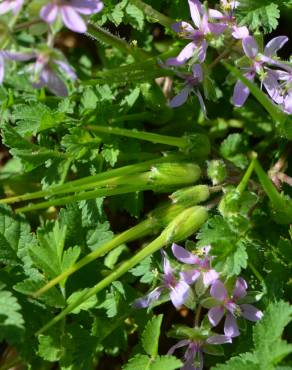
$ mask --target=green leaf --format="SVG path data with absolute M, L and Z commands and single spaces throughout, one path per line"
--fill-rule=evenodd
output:
M 126 370 L 174 370 L 179 368 L 182 366 L 182 362 L 173 356 L 165 356 L 157 357 L 154 361 L 149 358 L 148 356 L 139 354 L 129 360 L 128 364 L 127 364 L 121 369 Z
M 87 311 L 97 305 L 97 297 L 94 295 L 82 303 L 74 310 L 70 313 L 77 314 L 79 314 L 81 310 Z M 77 291 L 73 293 L 68 297 L 67 302 L 68 305 L 77 300 L 86 293 L 89 289 L 87 288 L 80 291 Z
M 38 235 L 39 245 L 35 247 L 30 249 L 30 254 L 36 266 L 46 274 L 48 278 L 53 278 L 58 275 L 62 272 L 62 266 L 63 250 L 65 241 L 66 233 L 66 226 L 60 226 L 58 221 L 53 226 L 50 231 L 50 223 L 44 228 L 38 230 Z
M 150 370 L 150 368 L 152 360 L 146 355 L 143 355 L 139 354 L 137 355 L 129 360 L 129 361 L 126 365 L 121 368 L 124 370 Z
M 280 17 L 280 11 L 277 3 L 265 0 L 259 0 L 255 2 L 251 0 L 243 0 L 240 2 L 240 6 L 238 10 L 239 15 L 240 23 L 246 25 L 249 29 L 254 31 L 262 28 L 265 33 L 269 33 L 276 29 L 278 25 L 278 20 Z
M 39 132 L 56 126 L 64 120 L 65 116 L 63 113 L 58 112 L 54 112 L 47 106 L 41 103 L 34 102 L 33 104 L 19 104 L 14 107 L 13 115 L 17 125 L 17 131 L 21 136 L 25 136 L 34 135 Z
M 50 335 L 39 335 L 38 339 L 39 341 L 38 351 L 38 355 L 44 359 L 45 360 L 50 362 L 54 362 L 59 361 L 62 355 L 62 351 L 60 339 L 60 334 L 55 331 Z
M 237 234 L 231 229 L 229 224 L 223 217 L 216 215 L 208 220 L 202 227 L 196 237 L 199 239 L 199 246 L 204 246 L 219 242 L 230 241 L 228 242 L 233 243 L 237 241 Z
M 27 279 L 23 281 L 19 282 L 13 286 L 14 290 L 27 296 L 31 295 L 45 285 L 46 281 L 43 277 L 40 277 L 36 279 Z M 53 287 L 39 297 L 39 300 L 43 302 L 48 306 L 59 308 L 64 307 L 66 303 L 64 297 L 60 291 L 55 287 Z
M 66 158 L 66 156 L 62 153 L 57 152 L 32 143 L 25 139 L 20 135 L 18 134 L 16 130 L 11 127 L 5 126 L 3 129 L 3 141 L 6 146 L 10 148 L 10 152 L 12 156 L 20 159 L 25 170 L 29 171 L 42 165 L 48 160 L 55 158 Z
M 95 229 L 90 230 L 87 235 L 87 244 L 89 248 L 93 251 L 97 249 L 98 249 L 98 247 L 102 245 L 108 241 L 112 240 L 114 236 L 113 232 L 110 229 L 110 225 L 107 221 L 103 223 L 97 222 Z
M 156 358 L 153 364 L 151 364 L 150 369 L 151 370 L 174 370 L 179 368 L 182 366 L 182 362 L 178 359 L 173 356 L 161 356 Z
M 257 323 L 253 329 L 253 338 L 255 350 L 251 353 L 246 353 L 232 358 L 224 364 L 221 364 L 211 368 L 213 370 L 247 370 L 274 370 L 276 365 L 285 357 L 292 352 L 292 345 L 281 339 L 283 334 L 283 330 L 292 319 L 292 307 L 289 303 L 282 301 L 270 303 L 267 309 L 264 313 L 264 317 Z
M 29 225 L 22 216 L 17 216 L 12 212 L 11 208 L 5 205 L 0 205 L 0 262 L 1 262 L 10 266 L 15 266 L 17 265 L 22 267 L 26 275 L 31 276 L 38 276 L 37 270 L 32 267 L 32 261 L 29 252 L 29 248 L 34 248 L 37 244 L 36 238 L 34 236 L 31 232 Z
M 147 354 L 153 357 L 156 357 L 158 353 L 158 348 L 160 332 L 161 325 L 163 317 L 163 315 L 158 315 L 160 316 L 154 316 L 147 324 L 143 332 L 142 337 L 142 344 L 144 349 Z
M 211 368 L 211 370 L 259 370 L 259 365 L 255 356 L 254 356 L 250 353 L 246 353 L 233 358 L 232 358 L 224 364 L 220 364 L 216 366 Z
M 21 308 L 16 298 L 12 294 L 12 293 L 8 291 L 2 290 L 0 293 L 0 341 L 6 340 L 10 343 L 15 343 L 21 340 L 21 338 L 24 333 L 24 320 L 22 315 L 20 312 Z
M 132 4 L 128 4 L 126 8 L 125 7 L 125 11 L 128 16 L 129 20 L 131 23 L 131 25 L 141 31 L 143 30 L 144 22 L 144 14 L 139 8 Z
M 120 150 L 115 148 L 111 145 L 104 145 L 101 153 L 106 162 L 108 162 L 112 168 L 113 167 L 114 167 L 118 159 L 119 153 L 120 155 Z
M 147 284 L 151 283 L 154 280 L 155 276 L 155 275 L 152 269 L 152 256 L 149 256 L 142 261 L 135 267 L 128 272 L 132 273 L 132 274 L 137 277 L 141 277 L 140 280 L 140 282 Z
M 262 370 L 271 368 L 271 365 L 277 364 L 286 356 L 290 353 L 292 353 L 292 344 L 286 344 L 288 343 L 280 338 L 282 338 L 283 330 L 292 319 L 292 306 L 283 301 L 281 301 L 270 304 L 264 315 L 263 319 L 257 323 L 254 329 L 253 336 L 255 347 L 255 352 L 257 356 Z

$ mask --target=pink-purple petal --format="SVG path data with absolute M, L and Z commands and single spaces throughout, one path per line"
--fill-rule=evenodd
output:
M 233 298 L 236 300 L 240 298 L 242 298 L 246 295 L 246 291 L 248 287 L 246 282 L 243 278 L 239 277 L 240 278 L 237 278 L 233 292 Z
M 78 12 L 85 15 L 89 15 L 94 14 L 99 12 L 103 9 L 103 5 L 102 1 L 96 0 L 71 0 L 70 5 L 75 8 Z
M 203 40 L 201 43 L 201 44 L 198 51 L 198 60 L 201 64 L 202 63 L 205 61 L 206 57 L 206 55 L 208 44 L 206 40 Z
M 242 43 L 243 49 L 246 55 L 247 56 L 252 59 L 254 59 L 258 53 L 258 47 L 254 37 L 250 36 L 243 38 Z
M 162 288 L 160 286 L 152 291 L 147 295 L 144 297 L 139 298 L 134 301 L 133 306 L 135 308 L 145 308 L 149 307 L 152 303 L 158 300 L 162 292 Z
M 83 19 L 82 18 L 73 7 L 65 5 L 64 4 L 61 8 L 61 12 L 63 21 L 66 26 L 66 27 L 75 32 L 80 33 L 85 33 L 87 29 L 86 25 Z
M 289 40 L 288 37 L 284 36 L 278 36 L 269 41 L 265 47 L 264 52 L 265 55 L 270 57 L 276 54 L 278 50 L 282 48 L 288 41 Z
M 63 61 L 59 60 L 54 60 L 54 63 L 58 65 L 65 73 L 70 79 L 75 80 L 77 79 L 77 76 L 72 67 L 67 63 Z
M 46 73 L 47 85 L 48 89 L 54 94 L 61 97 L 65 97 L 69 95 L 68 94 L 67 88 L 65 84 L 62 80 L 55 72 L 48 68 L 46 68 L 42 71 L 42 75 Z
M 268 71 L 263 81 L 263 84 L 265 88 L 272 100 L 276 102 L 278 104 L 282 104 L 284 100 L 283 96 L 280 93 L 280 85 L 277 80 L 277 79 L 273 74 L 273 72 L 270 72 Z
M 220 306 L 214 306 L 216 307 L 212 307 L 208 312 L 208 318 L 212 326 L 217 326 L 222 319 L 224 315 L 225 309 L 224 311 L 224 307 Z
M 203 277 L 203 283 L 205 287 L 207 287 L 212 284 L 219 278 L 219 274 L 213 269 L 210 270 L 202 273 Z
M 176 349 L 189 345 L 190 341 L 186 339 L 185 339 L 183 340 L 182 340 L 177 343 L 171 347 L 167 353 L 167 355 L 172 355 Z
M 193 27 L 188 23 L 183 21 L 179 22 L 177 22 L 173 24 L 172 23 L 172 28 L 176 33 L 180 33 L 182 34 L 184 38 L 188 39 L 188 38 L 192 39 L 194 36 L 195 31 Z
M 175 108 L 179 107 L 184 104 L 187 100 L 190 92 L 191 91 L 191 87 L 189 86 L 187 86 L 183 88 L 180 93 L 173 98 L 170 102 L 169 105 L 171 108 Z
M 227 337 L 231 337 L 232 338 L 240 335 L 238 327 L 236 320 L 232 314 L 228 312 L 226 316 L 225 322 L 224 325 L 224 333 Z
M 219 11 L 215 9 L 210 9 L 208 10 L 209 14 L 209 17 L 211 18 L 218 19 L 222 19 L 226 17 Z
M 200 2 L 196 0 L 188 0 L 189 7 L 190 9 L 191 17 L 193 21 L 197 28 L 200 28 L 201 22 L 201 14 L 202 10 Z
M 40 16 L 43 20 L 49 24 L 53 23 L 56 19 L 58 14 L 58 11 L 59 9 L 57 5 L 52 3 L 49 3 L 41 8 L 40 12 Z
M 179 281 L 175 286 L 171 287 L 170 294 L 170 298 L 173 304 L 177 309 L 181 307 L 188 299 L 190 296 L 190 289 L 189 285 L 185 282 L 183 281 Z
M 283 107 L 284 112 L 288 114 L 292 114 L 292 90 L 290 90 L 284 100 Z
M 249 36 L 249 31 L 247 27 L 245 26 L 240 27 L 236 26 L 233 26 L 233 30 L 232 35 L 235 39 L 243 39 Z
M 227 291 L 224 285 L 220 280 L 216 280 L 212 285 L 210 291 L 211 296 L 216 299 L 220 301 L 223 301 L 227 299 L 228 297 Z
M 176 258 L 178 260 L 181 262 L 188 264 L 198 264 L 202 261 L 199 258 L 184 248 L 174 243 L 172 245 L 172 250 L 173 254 Z
M 4 59 L 0 53 L 0 86 L 3 82 L 4 78 L 4 73 L 5 63 Z
M 239 107 L 243 106 L 247 99 L 250 93 L 249 88 L 244 84 L 240 81 L 237 81 L 236 86 L 235 84 L 232 100 L 233 104 L 237 107 Z M 251 81 L 253 81 L 255 76 L 255 73 L 253 72 L 249 72 L 244 75 L 244 76 Z
M 185 281 L 186 283 L 190 285 L 194 283 L 199 277 L 200 275 L 200 271 L 196 269 L 191 269 L 193 270 L 182 271 L 180 274 L 181 279 Z
M 208 25 L 210 32 L 214 34 L 215 35 L 219 35 L 223 33 L 227 27 L 225 24 L 215 23 L 209 23 Z
M 197 82 L 202 82 L 203 80 L 203 70 L 201 65 L 199 64 L 195 64 L 192 66 L 192 70 L 193 76 L 199 81 Z
M 221 335 L 217 334 L 219 335 L 214 335 L 210 337 L 206 340 L 207 343 L 217 345 L 227 343 L 232 343 L 232 338 L 225 335 Z
M 196 51 L 197 46 L 194 42 L 190 42 L 192 43 L 187 44 L 178 55 L 178 56 L 173 58 L 169 58 L 166 62 L 167 65 L 179 66 L 182 65 L 193 56 L 195 49 Z
M 256 322 L 256 321 L 260 320 L 263 316 L 263 315 L 262 311 L 261 311 L 254 306 L 249 304 L 243 304 L 240 306 L 241 310 L 241 314 L 245 319 Z

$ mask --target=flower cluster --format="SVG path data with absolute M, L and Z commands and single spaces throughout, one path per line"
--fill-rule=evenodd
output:
M 67 96 L 68 92 L 65 84 L 59 76 L 59 72 L 63 72 L 73 82 L 77 77 L 71 66 L 68 64 L 63 56 L 55 57 L 56 52 L 52 47 L 52 35 L 50 34 L 48 38 L 48 46 L 46 51 L 40 50 L 13 52 L 6 50 L 0 50 L 0 84 L 2 84 L 4 79 L 4 64 L 6 60 L 19 61 L 27 61 L 35 59 L 35 64 L 28 67 L 31 77 L 33 88 L 41 88 L 45 86 L 54 94 L 61 96 Z M 86 32 L 87 28 L 84 17 L 100 12 L 103 8 L 103 2 L 100 0 L 51 0 L 41 7 L 40 12 L 40 19 L 44 21 L 50 26 L 60 18 L 66 27 L 75 32 L 82 33 Z M 24 5 L 24 0 L 4 0 L 0 5 L 0 15 L 11 12 L 16 15 Z
M 203 365 L 203 352 L 209 353 L 208 346 L 226 343 L 232 343 L 233 338 L 240 335 L 239 329 L 237 323 L 237 318 L 243 318 L 254 322 L 262 319 L 263 313 L 254 306 L 250 304 L 251 297 L 247 295 L 247 282 L 242 278 L 238 276 L 230 291 L 230 284 L 223 283 L 218 272 L 212 266 L 211 246 L 206 246 L 199 251 L 199 255 L 195 255 L 177 244 L 172 244 L 172 252 L 177 261 L 184 263 L 174 268 L 172 267 L 166 253 L 163 250 L 163 272 L 160 285 L 144 297 L 137 299 L 134 303 L 134 307 L 139 308 L 145 308 L 151 306 L 161 298 L 161 296 L 168 297 L 177 309 L 184 305 L 191 308 L 196 304 L 209 309 L 207 315 L 209 327 L 198 329 L 198 321 L 192 332 L 192 336 L 182 340 L 170 349 L 169 355 L 176 349 L 187 345 L 187 350 L 185 354 L 185 364 L 183 368 L 191 370 L 202 369 Z M 225 315 L 224 330 L 224 334 L 216 334 L 211 331 L 211 327 L 217 327 Z M 194 336 L 194 329 L 197 334 Z
M 181 51 L 177 56 L 166 60 L 166 64 L 175 68 L 186 66 L 193 72 L 190 74 L 177 72 L 178 76 L 184 79 L 185 83 L 181 93 L 171 100 L 170 107 L 178 107 L 185 103 L 190 93 L 194 92 L 199 99 L 200 105 L 206 117 L 206 110 L 202 95 L 199 90 L 199 85 L 203 83 L 204 79 L 202 66 L 206 59 L 208 46 L 211 41 L 216 39 L 219 35 L 225 35 L 227 39 L 231 37 L 236 40 L 240 40 L 245 57 L 244 76 L 252 82 L 257 76 L 268 94 L 274 103 L 280 106 L 286 113 L 291 114 L 292 100 L 291 67 L 278 59 L 277 52 L 289 39 L 285 36 L 280 36 L 273 39 L 266 45 L 263 53 L 259 52 L 259 48 L 254 37 L 250 35 L 249 30 L 244 26 L 238 26 L 234 14 L 235 8 L 239 6 L 239 1 L 221 0 L 221 11 L 214 9 L 205 9 L 202 5 L 199 0 L 188 0 L 193 25 L 184 21 L 173 24 L 172 28 L 179 36 L 190 41 Z M 235 86 L 232 101 L 235 106 L 240 107 L 244 104 L 249 94 L 249 89 L 239 80 Z

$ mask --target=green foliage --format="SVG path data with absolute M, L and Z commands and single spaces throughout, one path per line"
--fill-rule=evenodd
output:
M 261 29 L 266 33 L 270 33 L 277 28 L 280 16 L 280 11 L 278 2 L 273 1 L 269 0 L 260 0 L 255 2 L 250 0 L 244 0 L 240 2 L 239 12 L 241 23 L 246 25 L 253 31 Z
M 214 264 L 215 268 L 227 276 L 231 276 L 240 274 L 241 270 L 247 267 L 247 263 L 248 257 L 246 249 L 246 240 L 243 233 L 241 235 L 238 222 L 243 223 L 241 227 L 245 227 L 245 221 L 238 218 L 226 220 L 221 216 L 215 216 L 208 220 L 201 229 L 198 234 L 199 244 L 201 246 L 212 245 L 212 255 L 215 255 Z
M 292 306 L 286 302 L 280 301 L 274 303 L 270 303 L 261 321 L 257 323 L 253 330 L 253 335 L 254 349 L 252 353 L 246 353 L 230 359 L 226 364 L 216 366 L 211 369 L 217 370 L 246 369 L 271 370 L 285 358 L 288 354 L 292 352 L 292 345 L 282 339 L 284 329 L 292 319 Z
M 21 307 L 18 302 L 17 298 L 9 291 L 4 290 L 0 290 L 0 341 L 5 340 L 12 344 L 14 344 L 21 340 L 24 334 L 25 327 L 24 326 L 24 321 L 23 317 L 21 313 Z
M 143 348 L 147 355 L 140 354 L 135 356 L 129 360 L 128 364 L 123 367 L 123 370 L 135 370 L 139 369 L 144 370 L 173 370 L 178 369 L 181 365 L 181 361 L 172 356 L 158 356 L 158 342 L 160 334 L 160 330 L 163 317 L 164 316 L 160 315 L 155 317 L 153 317 L 147 324 L 143 332 L 142 337 L 142 344 Z

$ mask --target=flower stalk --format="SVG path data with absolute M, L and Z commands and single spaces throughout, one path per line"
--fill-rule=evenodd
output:
M 134 129 L 131 130 L 122 128 L 109 126 L 88 125 L 84 127 L 88 130 L 96 132 L 101 133 L 112 135 L 122 136 L 151 142 L 157 144 L 162 144 L 171 146 L 175 146 L 181 149 L 185 149 L 189 146 L 189 142 L 186 138 L 182 138 L 164 135 L 157 134 L 155 133 L 151 133 Z
M 112 34 L 108 31 L 97 25 L 93 25 L 93 24 L 89 22 L 87 30 L 87 35 L 101 42 L 112 46 L 123 52 L 133 56 L 135 60 L 136 59 L 145 60 L 145 58 L 149 58 L 153 56 L 149 53 L 137 47 L 134 47 L 130 45 L 124 40 Z
M 178 186 L 190 184 L 197 181 L 201 174 L 200 167 L 194 164 L 188 163 L 178 163 L 173 162 L 169 163 L 162 163 L 152 167 L 149 171 L 139 174 L 114 178 L 107 182 L 101 182 L 105 187 L 95 190 L 91 190 L 72 195 L 46 201 L 16 209 L 16 213 L 22 213 L 50 207 L 63 205 L 73 201 L 77 201 L 93 199 L 100 197 L 118 195 L 133 192 L 149 190 L 158 191 L 163 191 L 171 189 Z M 81 186 L 74 191 L 83 191 L 96 185 L 93 182 L 92 184 Z M 130 183 L 132 185 L 126 185 Z
M 128 260 L 121 265 L 109 275 L 87 291 L 77 299 L 70 304 L 62 311 L 44 326 L 35 333 L 38 335 L 46 331 L 66 316 L 81 304 L 107 287 L 113 282 L 117 280 L 135 266 L 147 257 L 159 250 L 164 246 L 170 243 L 179 241 L 184 239 L 196 232 L 202 224 L 206 221 L 208 214 L 204 207 L 196 206 L 188 208 L 184 211 L 171 222 L 169 224 L 159 236 L 155 239 L 146 247 L 141 250 Z

